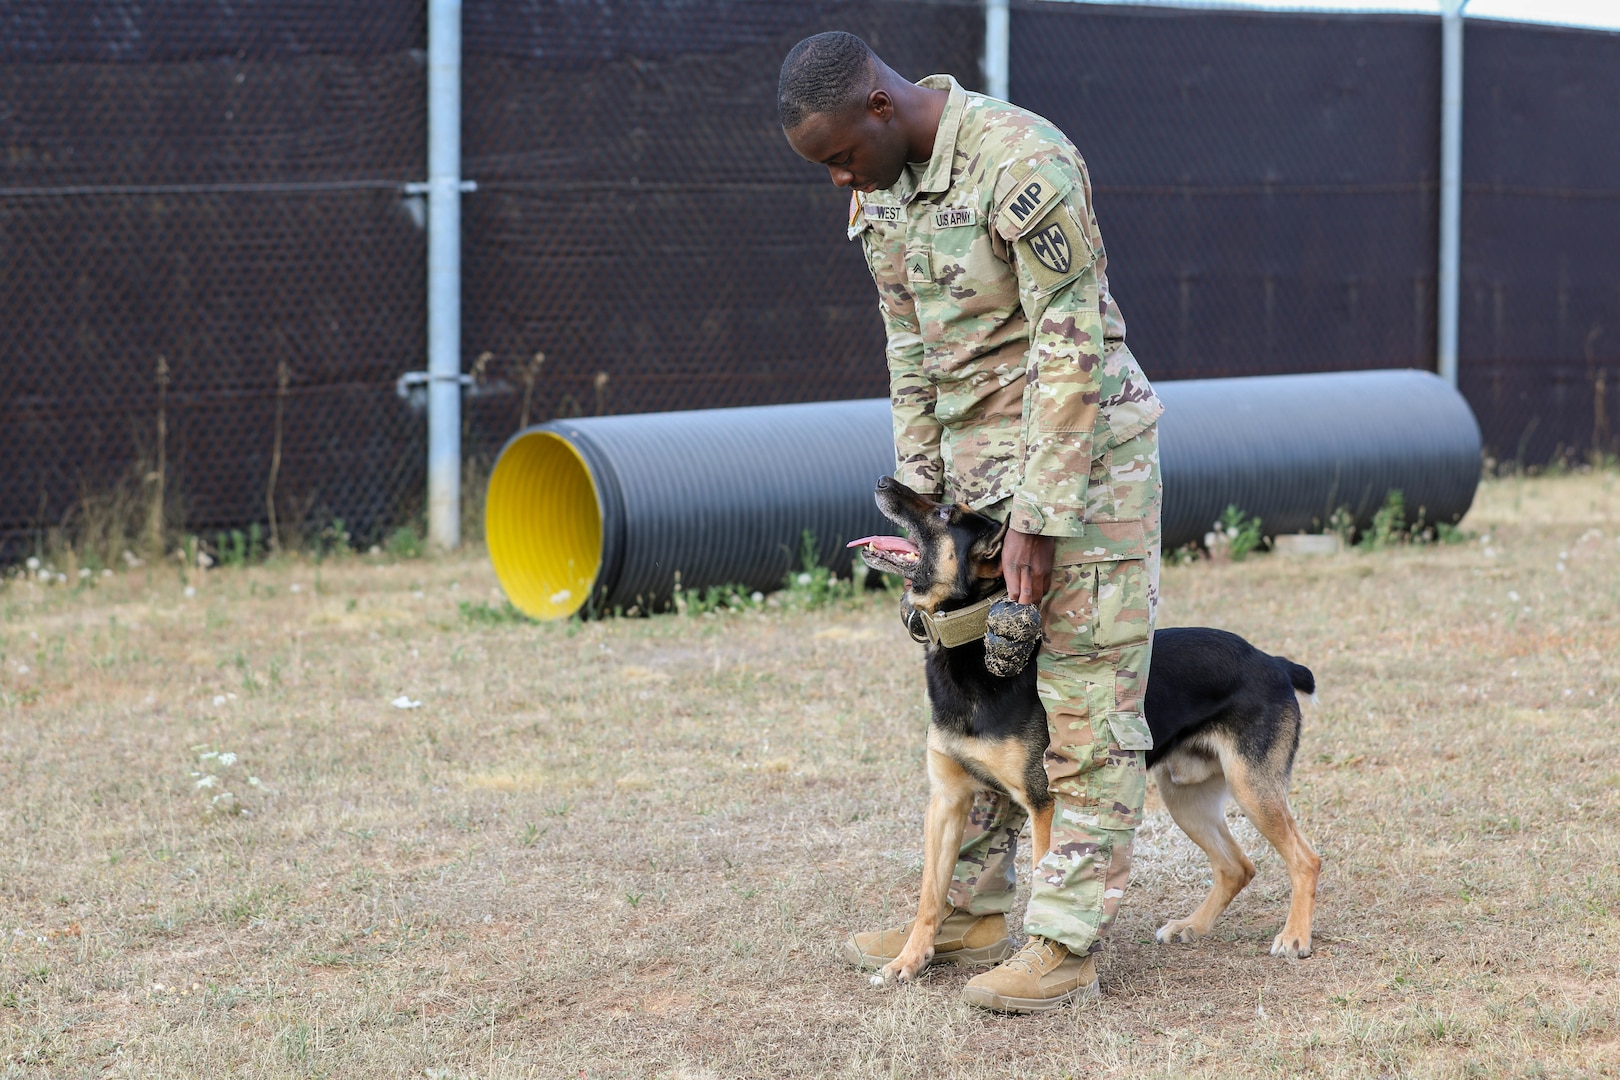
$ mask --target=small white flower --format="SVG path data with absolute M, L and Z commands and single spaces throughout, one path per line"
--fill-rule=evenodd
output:
M 571 590 L 564 589 L 552 594 L 549 598 L 549 602 L 553 604 L 560 605 L 568 602 L 572 596 Z
M 393 707 L 401 709 L 415 709 L 421 707 L 422 702 L 417 700 L 413 700 L 407 695 L 401 695 L 395 699 L 391 703 Z
M 144 561 L 138 557 L 130 550 L 127 549 L 123 552 L 122 557 L 128 567 L 135 568 L 143 565 Z
M 237 700 L 237 695 L 233 692 L 228 692 L 226 696 L 231 701 Z
M 807 585 L 811 584 L 812 578 L 808 572 L 801 572 L 797 577 L 797 583 L 800 585 Z
M 262 785 L 261 779 L 256 776 L 250 775 L 248 778 L 248 784 L 254 787 L 258 787 Z
M 104 568 L 101 572 L 102 579 L 113 577 L 113 572 L 111 568 Z
M 55 579 L 58 584 L 65 584 L 68 580 L 68 576 L 64 573 L 59 572 L 55 574 Z
M 191 597 L 195 597 L 196 593 L 195 587 L 188 585 L 183 590 L 185 596 L 189 598 Z
M 756 591 L 751 594 L 750 598 L 754 604 L 761 603 L 764 599 L 764 595 L 761 591 Z
M 213 705 L 217 707 L 225 705 L 227 700 L 224 695 L 216 695 L 213 699 Z
M 294 594 L 302 592 L 302 584 L 295 583 L 289 586 L 289 591 Z
M 421 590 L 417 590 L 412 592 L 413 598 L 418 599 L 423 599 L 425 596 L 425 592 Z
M 215 786 L 218 781 L 216 776 L 209 774 L 195 782 L 198 789 L 211 788 Z
M 1509 600 L 1517 603 L 1521 598 L 1519 592 L 1510 590 L 1507 595 Z
M 25 563 L 26 568 L 30 571 L 37 571 L 41 566 L 40 560 L 36 557 L 30 556 Z
M 36 571 L 37 578 L 41 581 L 49 583 L 54 579 L 51 571 L 47 569 L 40 569 Z
M 29 674 L 31 669 L 26 665 L 18 665 L 17 672 L 23 675 Z
M 225 752 L 218 755 L 217 758 L 220 765 L 227 768 L 232 766 L 237 762 L 238 758 L 234 752 Z
M 88 568 L 80 568 L 76 575 L 82 580 L 91 577 L 92 571 Z

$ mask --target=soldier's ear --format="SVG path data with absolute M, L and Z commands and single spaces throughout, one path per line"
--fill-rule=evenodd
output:
M 1010 523 L 1010 517 L 992 533 L 975 542 L 971 551 L 975 574 L 980 577 L 993 578 L 1001 575 L 1000 557 Z

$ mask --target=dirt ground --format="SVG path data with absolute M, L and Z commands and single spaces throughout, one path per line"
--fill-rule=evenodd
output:
M 845 934 L 907 918 L 919 880 L 925 714 L 917 650 L 882 593 L 815 609 L 536 625 L 504 618 L 491 569 L 479 553 L 399 563 L 376 555 L 179 574 L 176 562 L 48 585 L 14 576 L 0 590 L 0 1077 L 783 1077 L 1584 1076 L 1620 1074 L 1620 770 L 1615 751 L 1620 670 L 1620 474 L 1487 482 L 1458 545 L 1166 568 L 1162 625 L 1220 625 L 1313 668 L 1320 686 L 1294 770 L 1296 815 L 1325 859 L 1312 958 L 1292 962 L 1267 955 L 1288 900 L 1282 864 L 1246 822 L 1235 825 L 1260 872 L 1204 942 L 1155 946 L 1152 929 L 1194 906 L 1208 880 L 1203 857 L 1156 808 L 1138 837 L 1135 879 L 1101 967 L 1103 1001 L 1040 1018 L 990 1017 L 958 1001 L 966 974 L 946 968 L 900 990 L 875 991 L 836 958 Z

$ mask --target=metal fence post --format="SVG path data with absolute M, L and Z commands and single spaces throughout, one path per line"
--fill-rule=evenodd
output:
M 983 62 L 987 96 L 1001 100 L 1009 100 L 1010 28 L 1009 0 L 985 0 L 985 53 Z
M 1468 0 L 1442 0 L 1442 34 L 1441 143 L 1437 301 L 1437 373 L 1454 388 L 1458 382 L 1458 328 L 1460 240 L 1460 195 L 1462 130 L 1463 8 Z
M 460 412 L 461 408 L 460 313 L 460 160 L 461 0 L 429 0 L 428 67 L 428 529 L 431 542 L 447 550 L 458 546 L 460 538 Z

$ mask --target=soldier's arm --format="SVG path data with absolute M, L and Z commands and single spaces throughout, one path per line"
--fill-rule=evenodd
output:
M 937 496 L 943 492 L 943 466 L 940 451 L 942 427 L 935 417 L 936 389 L 923 372 L 923 341 L 914 298 L 905 284 L 903 269 L 904 245 L 852 219 L 851 233 L 860 235 L 867 263 L 877 287 L 886 340 L 885 350 L 890 376 L 890 397 L 896 457 L 895 478 L 917 492 Z
M 1089 203 L 1089 185 L 1078 159 L 1057 155 L 1011 168 L 998 186 L 995 225 L 1017 273 L 1021 304 L 1031 328 L 1023 409 L 1024 461 L 1013 496 L 1010 525 L 1019 532 L 1052 536 L 1077 535 L 1083 531 L 1087 487 L 1093 459 L 1095 430 L 1102 393 L 1104 330 L 1095 267 L 1099 242 Z

